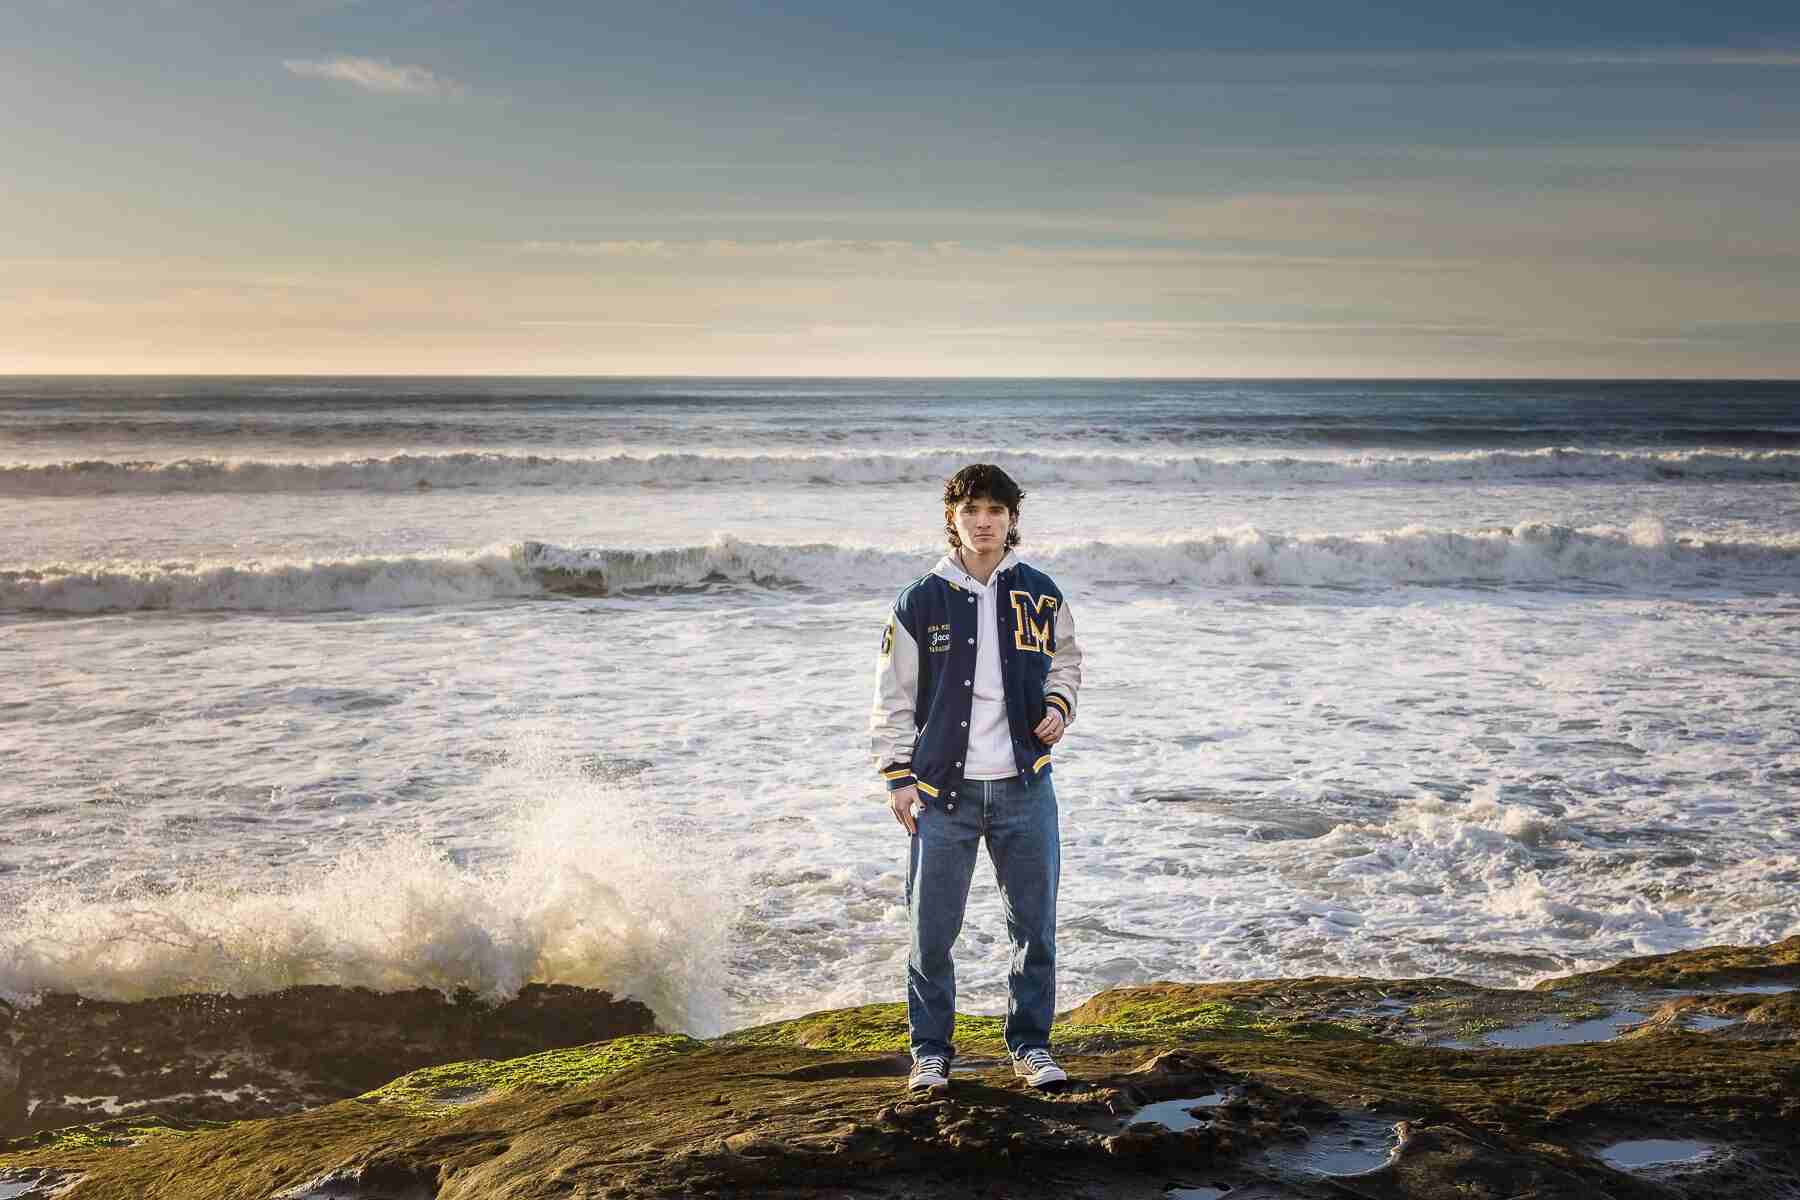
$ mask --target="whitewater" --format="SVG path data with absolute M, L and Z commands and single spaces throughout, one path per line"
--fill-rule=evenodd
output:
M 941 553 L 940 481 L 965 461 L 1000 462 L 1026 487 L 1022 555 L 1055 575 L 1068 594 L 1092 663 L 1078 716 L 1056 765 L 1064 847 L 1058 1006 L 1121 982 L 1315 974 L 1446 975 L 1510 986 L 1643 953 L 1800 934 L 1800 746 L 1791 666 L 1800 652 L 1800 386 L 1775 384 L 636 380 L 13 380 L 0 384 L 0 993 L 23 1002 L 49 989 L 115 998 L 325 982 L 508 995 L 532 979 L 608 988 L 649 1002 L 667 1026 L 702 1033 L 830 1006 L 903 998 L 905 849 L 867 760 L 865 726 L 880 628 L 893 594 Z M 1002 1012 L 1008 950 L 997 895 L 982 867 L 957 958 L 964 1010 Z

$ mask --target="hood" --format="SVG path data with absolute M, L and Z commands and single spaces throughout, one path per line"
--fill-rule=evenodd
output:
M 963 568 L 954 551 L 944 555 L 933 568 L 932 573 L 942 577 L 958 585 L 973 588 L 980 588 L 984 586 L 973 579 Z M 1019 560 L 1014 550 L 1009 549 L 988 579 L 990 583 L 1001 573 L 1018 564 Z

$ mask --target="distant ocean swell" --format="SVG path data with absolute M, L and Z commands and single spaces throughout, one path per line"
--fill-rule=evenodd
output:
M 791 420 L 804 402 L 793 396 L 769 396 L 778 406 L 759 410 L 715 398 L 659 399 L 621 408 L 551 401 L 494 408 L 490 398 L 411 398 L 400 408 L 298 404 L 278 412 L 246 410 L 243 397 L 222 399 L 213 411 L 197 410 L 196 397 L 109 399 L 106 415 L 55 416 L 28 408 L 9 414 L 0 398 L 0 443 L 77 445 L 92 438 L 216 446 L 222 442 L 314 448 L 405 445 L 500 449 L 520 446 L 603 445 L 618 431 L 666 426 L 672 414 L 724 413 L 749 420 L 749 436 L 777 439 L 760 444 L 836 446 L 883 434 L 882 426 L 848 421 L 794 429 Z M 1456 415 L 1434 405 L 1431 412 L 1259 411 L 1253 407 L 1089 413 L 1050 423 L 1035 436 L 1054 443 L 1104 442 L 1122 448 L 1231 446 L 1247 442 L 1274 447 L 1528 448 L 1548 444 L 1651 448 L 1800 448 L 1800 428 L 1778 402 L 1762 413 L 1745 414 L 1746 423 L 1689 418 L 1686 413 L 1624 414 L 1603 409 L 1583 417 L 1517 413 L 1511 419 L 1494 415 Z M 886 402 L 904 406 L 908 398 L 891 395 Z
M 0 570 L 0 609 L 73 613 L 150 610 L 303 611 L 372 610 L 529 597 L 623 594 L 721 583 L 789 587 L 820 578 L 864 580 L 873 588 L 899 583 L 919 572 L 931 549 L 888 550 L 826 544 L 772 545 L 723 536 L 710 544 L 651 550 L 560 547 L 532 541 L 474 551 L 278 562 L 57 563 Z M 1553 584 L 1577 581 L 1621 585 L 1800 585 L 1800 534 L 1762 540 L 1729 540 L 1670 534 L 1659 522 L 1645 518 L 1631 526 L 1578 528 L 1541 522 L 1472 530 L 1414 527 L 1339 535 L 1286 535 L 1244 527 L 1167 540 L 1071 543 L 1033 550 L 1032 559 L 1077 578 L 1151 586 L 1226 586 L 1249 585 L 1378 587 L 1409 584 Z
M 165 462 L 96 460 L 0 465 L 0 495 L 84 497 L 125 494 L 357 491 L 392 492 L 434 488 L 555 488 L 736 485 L 865 485 L 940 480 L 971 460 L 992 460 L 1037 483 L 1077 485 L 1200 485 L 1466 481 L 1577 478 L 1627 482 L 1653 480 L 1800 481 L 1800 452 L 1743 450 L 1613 451 L 1549 447 L 1530 450 L 1363 456 L 1331 459 L 1087 453 L 1012 453 L 995 450 L 938 451 L 909 454 L 784 454 L 672 453 L 584 457 L 472 452 L 311 461 L 188 459 Z

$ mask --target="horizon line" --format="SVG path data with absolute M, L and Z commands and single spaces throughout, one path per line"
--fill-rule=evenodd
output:
M 750 379 L 808 381 L 848 380 L 1014 382 L 1057 381 L 1132 382 L 1317 382 L 1321 381 L 1434 382 L 1653 383 L 1657 382 L 1756 383 L 1800 383 L 1800 376 L 1681 375 L 1355 375 L 1333 374 L 1281 375 L 945 374 L 629 373 L 457 372 L 143 372 L 121 371 L 77 372 L 0 372 L 0 380 L 109 378 L 114 379 L 425 379 L 448 380 L 511 379 L 618 380 L 741 380 Z

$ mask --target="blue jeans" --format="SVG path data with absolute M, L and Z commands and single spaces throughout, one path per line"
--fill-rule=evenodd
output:
M 963 782 L 954 801 L 947 792 L 923 810 L 910 841 L 906 895 L 911 931 L 907 993 L 910 1042 L 914 1059 L 929 1052 L 954 1058 L 955 970 L 950 952 L 961 930 L 979 844 L 984 836 L 1000 890 L 1011 949 L 1004 1037 L 1014 1058 L 1031 1048 L 1048 1046 L 1055 1004 L 1055 933 L 1060 854 L 1056 796 L 1048 771 L 1028 786 L 1022 778 Z

